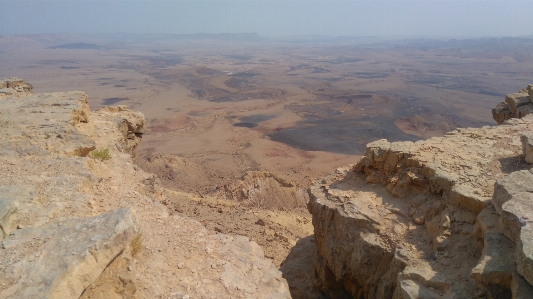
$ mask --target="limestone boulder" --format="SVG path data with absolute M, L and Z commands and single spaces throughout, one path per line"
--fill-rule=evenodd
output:
M 142 113 L 129 110 L 126 106 L 120 105 L 122 106 L 109 106 L 98 110 L 99 113 L 103 118 L 113 122 L 117 125 L 118 130 L 121 134 L 123 138 L 120 141 L 121 150 L 128 153 L 133 154 L 135 149 L 139 143 L 145 131 L 145 118 Z
M 493 119 L 498 123 L 496 124 L 501 124 L 506 120 L 511 118 L 514 117 L 514 113 L 510 110 L 508 104 L 505 102 L 500 102 L 492 111 Z
M 533 163 L 533 133 L 529 133 L 527 134 L 521 135 L 522 149 L 525 161 L 529 163 Z
M 9 78 L 0 80 L 0 99 L 11 97 L 20 97 L 30 95 L 33 88 L 32 85 L 27 83 L 22 79 L 14 77 Z
M 525 105 L 530 104 L 529 96 L 527 92 L 518 92 L 520 93 L 515 93 L 506 95 L 505 100 L 508 106 L 510 111 L 515 114 L 517 114 L 518 108 Z
M 518 107 L 517 110 L 516 117 L 521 118 L 533 113 L 533 104 L 531 103 L 529 103 L 529 104 Z
M 8 197 L 0 193 L 0 231 L 1 229 L 0 241 L 4 239 L 12 230 L 12 220 L 16 211 L 18 207 L 18 202 L 12 197 Z
M 521 118 L 527 116 L 533 112 L 533 93 L 532 88 L 533 84 L 529 84 L 528 87 L 523 89 L 516 93 L 506 95 L 504 102 L 500 102 L 494 109 L 492 109 L 493 118 L 497 123 L 499 125 L 512 118 Z
M 514 242 L 501 232 L 500 223 L 500 216 L 491 206 L 481 212 L 477 217 L 476 228 L 483 243 L 482 255 L 477 265 L 472 269 L 471 276 L 481 285 L 486 286 L 486 291 L 491 298 L 500 298 L 502 294 L 507 293 L 512 294 L 512 298 L 526 298 L 533 293 L 533 287 L 517 271 L 516 262 L 509 253 L 515 252 L 516 247 Z
M 497 181 L 494 186 L 494 193 L 492 199 L 492 203 L 494 207 L 498 213 L 502 213 L 502 207 L 504 203 L 512 199 L 513 195 L 522 192 L 533 192 L 533 175 L 529 170 L 523 170 L 514 172 L 503 178 Z
M 531 284 L 533 284 L 533 194 L 526 192 L 517 192 L 512 194 L 512 198 L 504 203 L 502 207 L 501 220 L 502 230 L 505 235 L 516 244 L 515 258 L 516 258 L 517 271 Z
M 83 292 L 102 272 L 107 266 L 111 262 L 128 247 L 133 239 L 140 231 L 134 214 L 130 209 L 124 208 L 92 217 L 68 220 L 39 227 L 28 228 L 14 231 L 2 242 L 0 252 L 0 281 L 7 282 L 0 286 L 0 298 L 79 298 Z

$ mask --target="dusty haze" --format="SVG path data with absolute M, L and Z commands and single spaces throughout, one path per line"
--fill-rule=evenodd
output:
M 0 34 L 71 33 L 171 33 L 176 34 L 253 32 L 263 36 L 325 35 L 336 36 L 430 36 L 434 37 L 517 36 L 532 35 L 533 21 L 533 6 L 531 1 L 333 1 L 228 1 L 224 0 L 214 1 L 78 1 L 0 1 Z

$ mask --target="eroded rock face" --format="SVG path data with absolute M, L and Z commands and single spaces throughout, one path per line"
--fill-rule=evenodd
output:
M 532 86 L 531 83 L 528 87 L 521 90 L 517 93 L 509 94 L 505 96 L 505 101 L 498 104 L 492 111 L 493 117 L 497 124 L 501 124 L 505 121 L 512 118 L 521 118 L 532 113 L 533 111 L 533 95 Z
M 440 137 L 417 142 L 389 142 L 382 140 L 368 144 L 363 158 L 355 165 L 340 169 L 309 188 L 310 200 L 308 208 L 312 215 L 318 254 L 315 260 L 315 272 L 318 279 L 317 288 L 332 297 L 381 298 L 527 298 L 533 294 L 531 283 L 533 248 L 529 219 L 533 219 L 533 209 L 528 198 L 533 176 L 528 170 L 512 171 L 530 168 L 522 159 L 521 133 L 533 130 L 533 117 L 528 116 L 521 119 L 509 120 L 500 126 L 475 129 L 459 129 Z
M 135 149 L 139 143 L 145 131 L 145 119 L 143 113 L 132 111 L 126 108 L 126 106 L 108 106 L 99 110 L 100 114 L 107 120 L 111 120 L 117 124 L 118 129 L 124 138 L 120 144 L 122 150 L 133 155 Z
M 10 78 L 0 80 L 0 99 L 12 97 L 20 97 L 24 96 L 31 95 L 31 91 L 34 87 L 27 83 L 23 79 L 12 77 Z
M 282 207 L 290 209 L 304 205 L 307 200 L 307 194 L 293 182 L 285 180 L 276 176 L 271 173 L 258 171 L 248 171 L 242 178 L 224 186 L 215 194 L 229 200 L 237 201 L 249 206 L 258 206 L 266 208 L 278 208 Z

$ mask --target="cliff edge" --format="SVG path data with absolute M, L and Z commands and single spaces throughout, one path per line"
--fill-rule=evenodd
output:
M 2 128 L 0 145 L 0 298 L 273 298 L 289 298 L 288 285 L 257 244 L 244 237 L 210 233 L 197 221 L 171 214 L 165 205 L 167 195 L 155 176 L 144 172 L 132 162 L 132 154 L 144 132 L 144 116 L 123 106 L 108 107 L 90 112 L 87 95 L 83 91 L 31 94 L 31 86 L 21 79 L 11 78 L 0 81 L 0 121 Z
M 533 171 L 524 158 L 531 154 L 530 137 L 524 133 L 533 131 L 533 115 L 505 120 L 495 116 L 500 126 L 453 130 L 442 137 L 415 142 L 389 142 L 381 140 L 368 144 L 363 158 L 354 165 L 338 169 L 332 174 L 316 183 L 309 189 L 310 199 L 308 209 L 312 213 L 317 253 L 314 259 L 315 287 L 333 298 L 531 298 L 533 294 L 533 245 L 532 240 L 533 198 L 530 192 L 533 185 Z M 527 103 L 516 107 L 527 107 L 533 97 L 530 86 L 520 92 L 520 97 L 527 96 Z

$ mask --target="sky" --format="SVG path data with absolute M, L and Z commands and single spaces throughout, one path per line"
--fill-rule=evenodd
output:
M 171 33 L 180 34 L 203 33 L 255 33 L 265 37 L 276 37 L 306 35 L 407 37 L 470 37 L 533 36 L 533 0 L 514 1 L 510 0 L 476 1 L 470 0 L 384 1 L 376 0 L 372 1 L 348 0 L 343 1 L 321 0 L 216 0 L 212 1 L 202 0 L 191 1 L 177 0 L 158 1 L 140 0 L 114 0 L 100 1 L 88 0 L 50 1 L 0 0 L 0 35 L 54 33 Z

